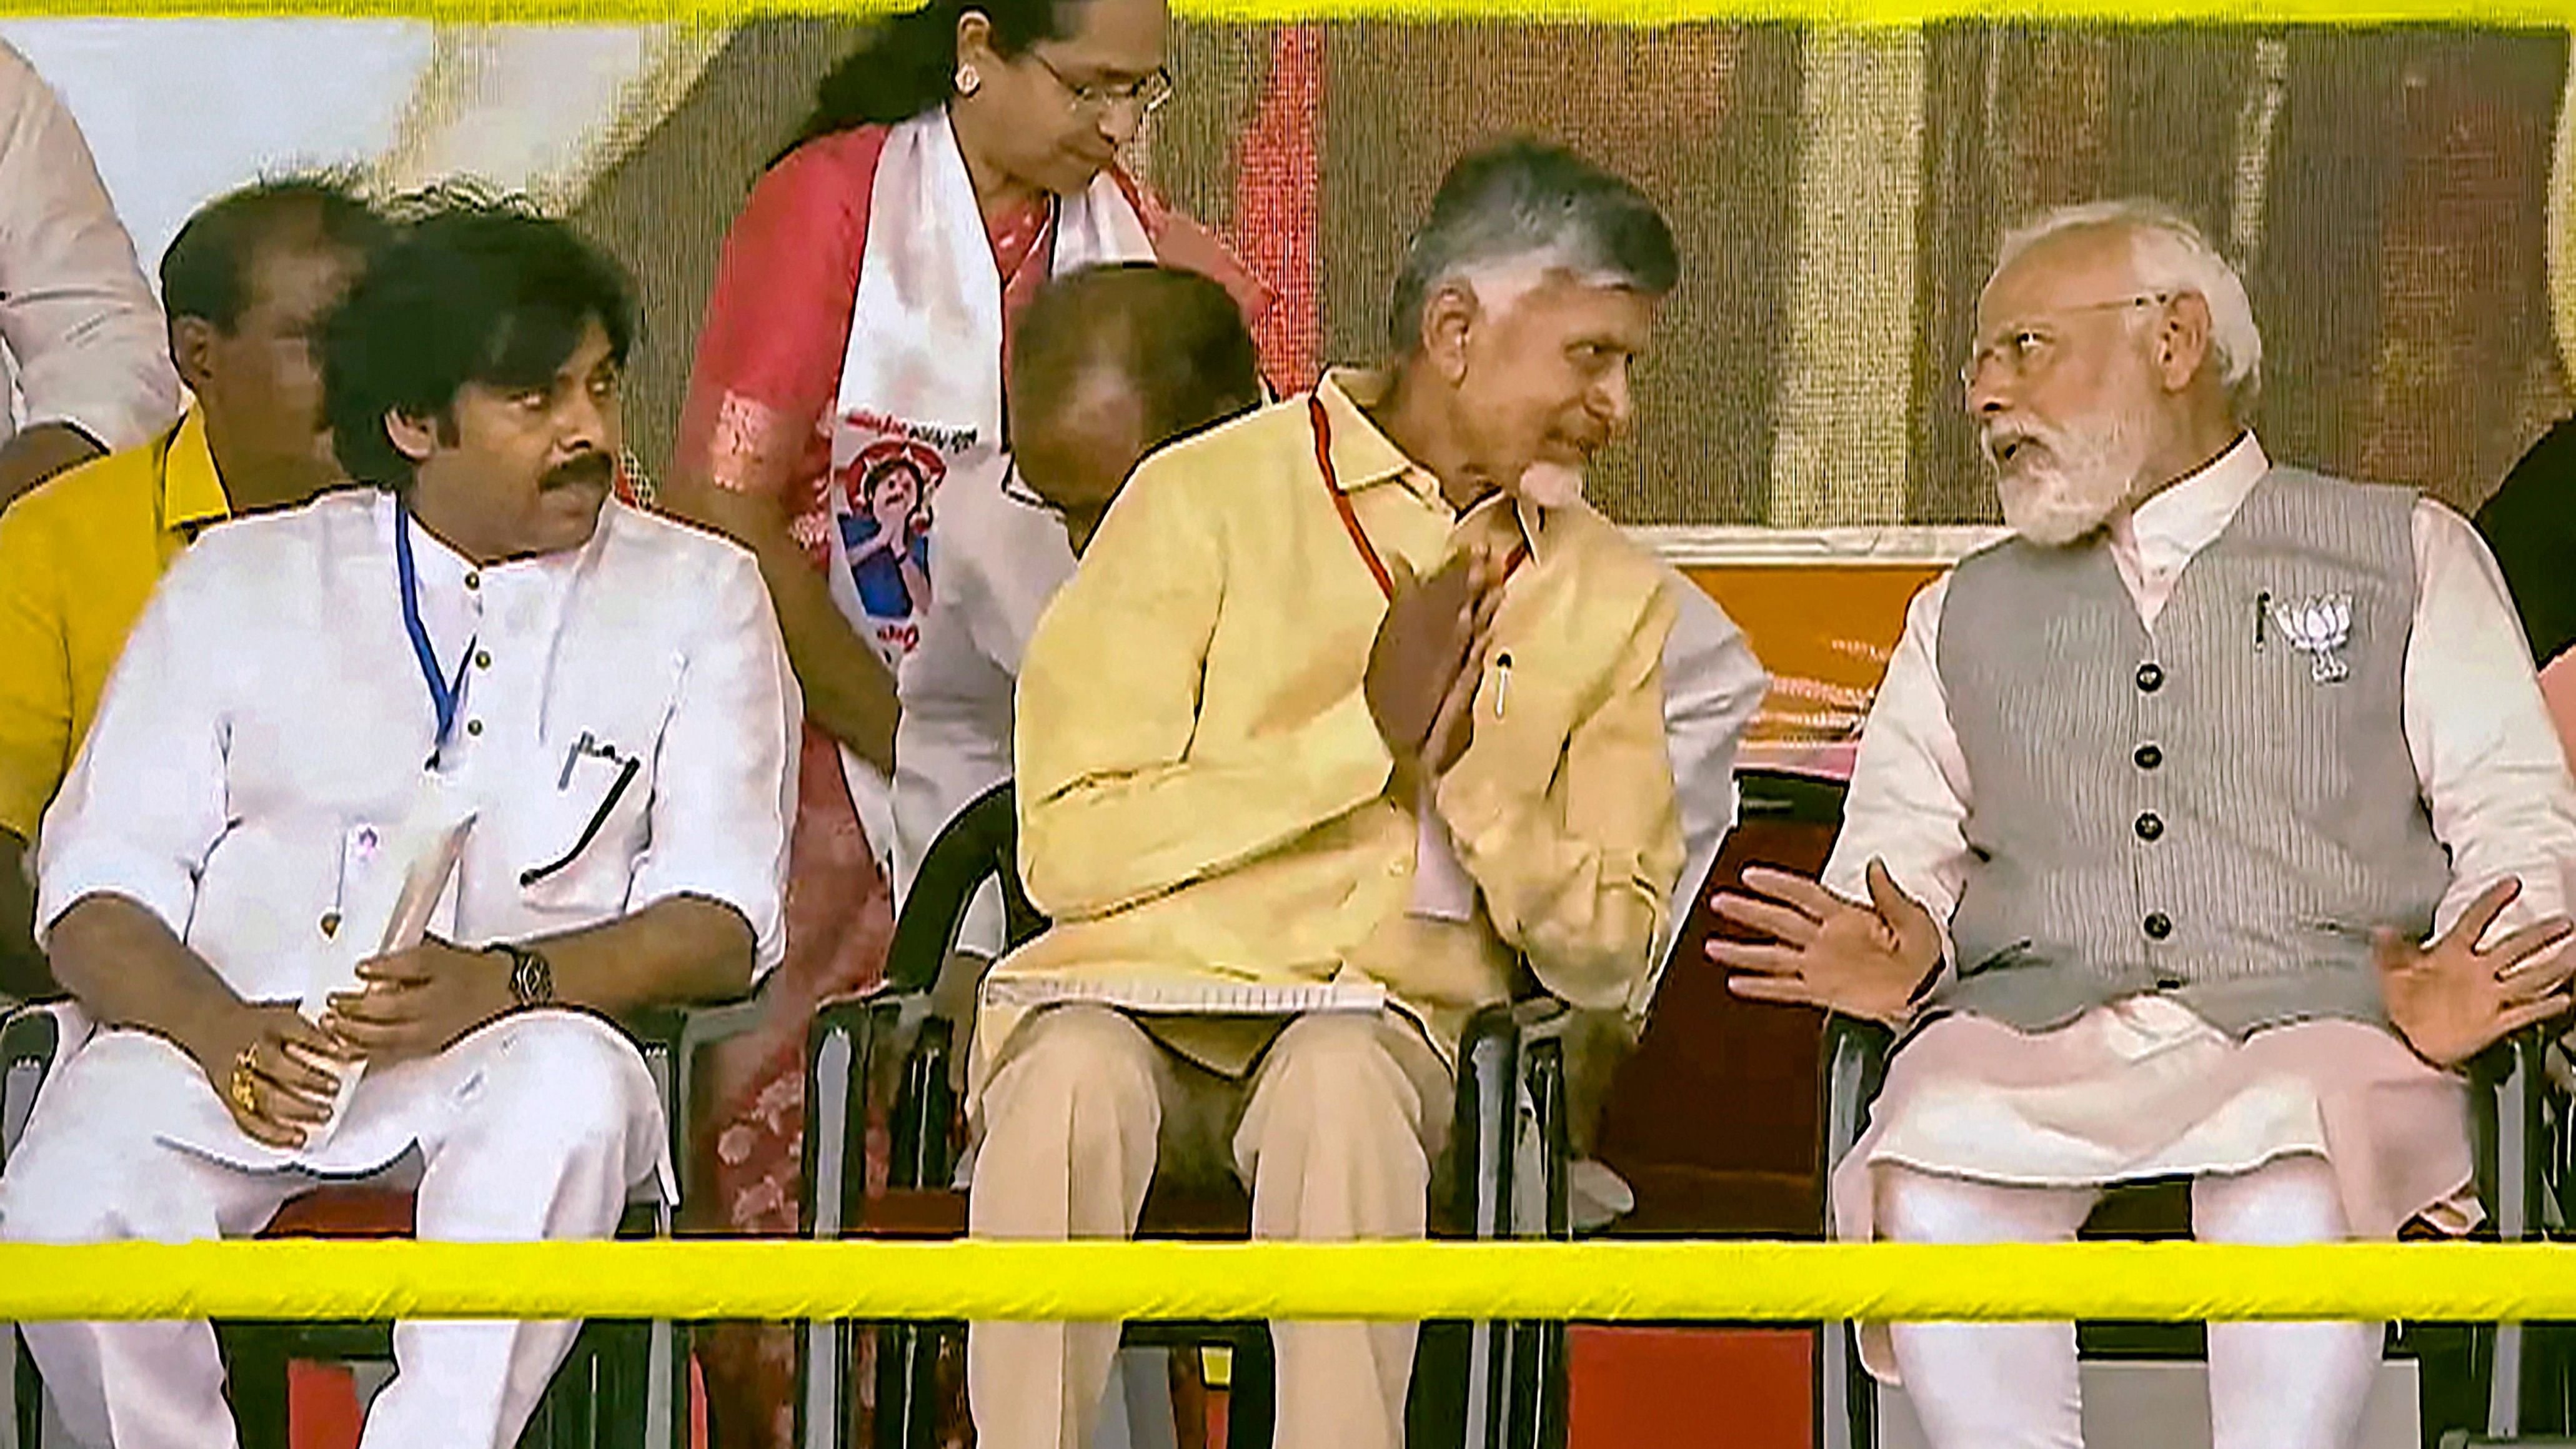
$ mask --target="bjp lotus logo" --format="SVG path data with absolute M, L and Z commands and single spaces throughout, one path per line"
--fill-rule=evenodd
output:
M 2340 683 L 2351 674 L 2340 652 L 2349 640 L 2353 597 L 2347 593 L 2311 595 L 2295 602 L 2275 601 L 2271 606 L 2272 623 L 2297 651 L 2311 656 L 2312 677 L 2317 684 Z

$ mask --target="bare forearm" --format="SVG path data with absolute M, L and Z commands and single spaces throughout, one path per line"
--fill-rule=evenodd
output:
M 25 429 L 0 446 L 0 508 L 51 476 L 103 453 L 97 443 L 77 428 L 63 423 L 46 423 Z
M 151 911 L 121 896 L 95 895 L 82 898 L 54 924 L 49 941 L 55 974 L 93 1019 L 103 1024 L 139 1027 L 167 1036 L 195 1055 L 207 1036 L 222 1033 L 246 1006 L 204 959 L 190 950 Z
M 892 675 L 846 620 L 824 582 L 799 556 L 783 568 L 762 559 L 763 579 L 769 584 L 782 635 L 803 695 L 806 718 L 882 771 L 891 772 L 899 708 Z
M 735 999 L 750 989 L 755 944 L 749 926 L 734 908 L 698 897 L 674 897 L 609 924 L 525 944 L 542 951 L 551 970 L 556 1000 L 614 1017 L 641 1008 L 690 1005 Z
M 773 502 L 700 481 L 675 476 L 662 499 L 678 515 L 731 537 L 753 552 L 771 596 L 788 655 L 803 694 L 806 719 L 880 769 L 891 772 L 898 708 L 893 677 L 832 599 L 827 583 L 789 534 L 783 514 Z

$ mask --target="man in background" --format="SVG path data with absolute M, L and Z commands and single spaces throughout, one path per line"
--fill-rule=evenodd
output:
M 160 276 L 168 303 L 167 352 L 197 400 L 175 429 L 51 479 L 0 515 L 0 991 L 23 997 L 44 993 L 52 984 L 31 937 L 33 893 L 22 865 L 41 818 L 79 750 L 111 667 L 165 567 L 204 527 L 231 516 L 302 502 L 343 478 L 331 450 L 312 335 L 392 233 L 372 209 L 330 180 L 292 179 L 254 185 L 220 198 L 189 218 L 164 257 Z

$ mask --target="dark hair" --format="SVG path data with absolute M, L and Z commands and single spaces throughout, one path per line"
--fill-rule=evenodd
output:
M 230 334 L 250 301 L 251 267 L 261 247 L 284 240 L 342 248 L 368 262 L 388 244 L 394 232 L 384 218 L 358 197 L 346 177 L 321 173 L 270 179 L 232 191 L 192 213 L 165 252 L 158 268 L 165 313 L 172 319 L 194 316 Z
M 353 479 L 388 487 L 408 484 L 415 464 L 392 445 L 385 426 L 388 414 L 447 420 L 459 391 L 470 382 L 518 389 L 548 382 L 576 349 L 587 325 L 595 320 L 608 335 L 613 358 L 623 364 L 634 334 L 634 308 L 629 285 L 617 264 L 558 221 L 538 216 L 521 202 L 485 200 L 459 187 L 442 187 L 389 206 L 402 232 L 368 269 L 326 327 L 322 350 L 326 411 L 339 461 Z
M 982 13 L 990 23 L 993 48 L 1003 57 L 1015 57 L 1035 42 L 1061 38 L 1071 32 L 1070 12 L 1086 0 L 929 0 L 923 5 L 890 16 L 874 25 L 860 48 L 834 66 L 818 84 L 814 109 L 788 150 L 819 137 L 865 125 L 900 123 L 946 102 L 953 92 L 957 64 L 956 31 L 966 13 Z
M 1395 283 L 1389 313 L 1389 341 L 1401 353 L 1418 341 L 1423 308 L 1439 288 L 1471 269 L 1547 254 L 1584 273 L 1607 276 L 1641 292 L 1662 296 L 1678 281 L 1679 262 L 1672 234 L 1657 208 L 1633 184 L 1562 147 L 1521 136 L 1470 153 L 1455 164 L 1440 183 L 1423 226 L 1410 241 Z
M 1143 407 L 1148 450 L 1258 406 L 1263 396 L 1257 353 L 1238 304 L 1220 284 L 1200 274 L 1147 262 L 1127 262 L 1086 267 L 1053 280 L 1032 299 L 1013 330 L 1010 384 L 1015 397 L 1030 398 L 1067 385 L 1088 366 L 1108 366 L 1129 382 Z

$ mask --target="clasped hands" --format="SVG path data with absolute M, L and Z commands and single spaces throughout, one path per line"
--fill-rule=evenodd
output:
M 1499 555 L 1481 546 L 1457 552 L 1427 581 L 1417 581 L 1400 557 L 1388 559 L 1394 594 L 1374 640 L 1364 682 L 1365 698 L 1380 735 L 1395 760 L 1400 788 L 1408 795 L 1447 770 L 1464 752 L 1472 736 L 1473 701 L 1492 643 L 1493 622 L 1500 606 L 1506 569 Z
M 1805 877 L 1759 866 L 1745 870 L 1742 891 L 1720 890 L 1710 902 L 1721 918 L 1769 938 L 1753 942 L 1710 939 L 1706 955 L 1730 972 L 1729 990 L 1749 1000 L 1808 1005 L 1897 1027 L 1910 1020 L 1941 963 L 1941 937 L 1931 914 L 1897 886 L 1881 861 L 1872 860 L 1867 870 L 1868 903 L 1849 902 Z M 2576 929 L 2566 916 L 2554 916 L 2508 933 L 2488 947 L 2479 944 L 2522 887 L 2509 877 L 2483 890 L 2450 928 L 2429 945 L 2418 945 L 2389 927 L 2375 931 L 2372 949 L 2392 1026 L 2417 1054 L 2437 1067 L 2456 1067 L 2506 1036 L 2570 1010 L 2576 951 L 2555 951 Z
M 320 1021 L 309 1021 L 291 1004 L 238 1004 L 185 1043 L 247 1137 L 270 1146 L 296 1150 L 329 1118 L 343 1073 L 360 1060 L 386 1064 L 431 1055 L 478 1026 L 512 1009 L 509 959 L 498 953 L 469 950 L 432 938 L 415 947 L 359 963 L 359 989 L 332 995 Z

